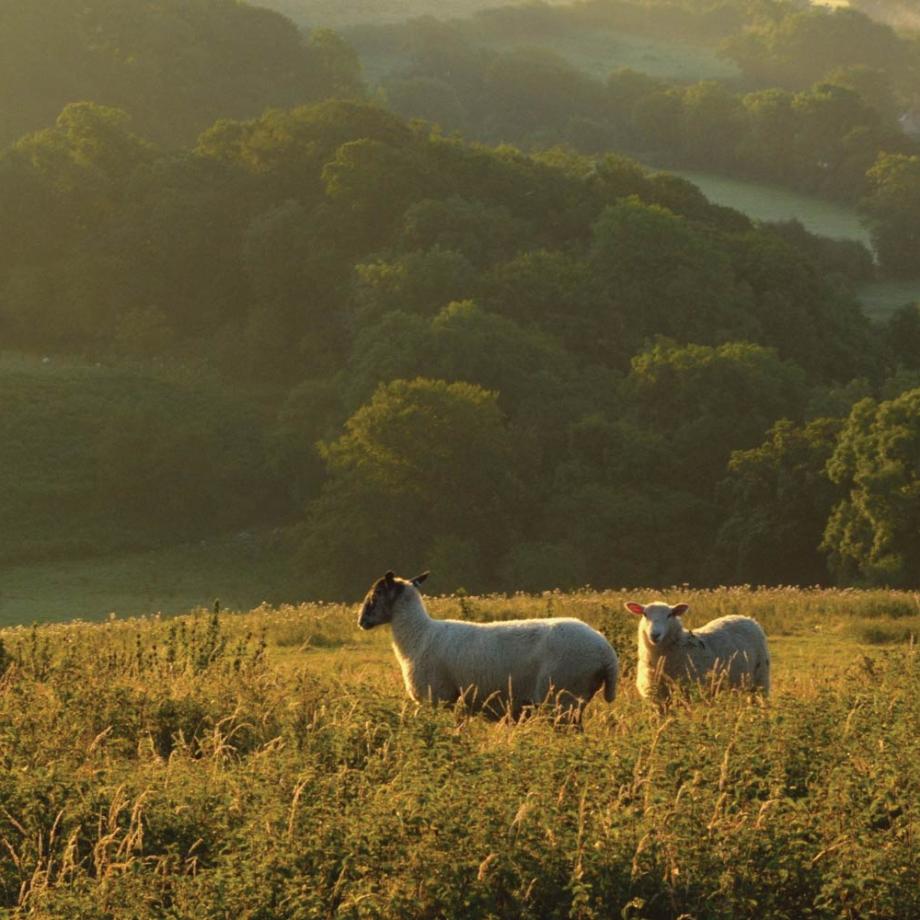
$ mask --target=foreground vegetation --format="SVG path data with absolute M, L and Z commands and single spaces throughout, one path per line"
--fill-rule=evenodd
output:
M 352 609 L 334 605 L 270 609 L 217 617 L 204 611 L 173 620 L 142 619 L 0 631 L 0 905 L 11 917 L 110 918 L 506 917 L 913 917 L 920 911 L 920 866 L 916 846 L 920 774 L 920 671 L 912 638 L 920 632 L 918 597 L 905 593 L 722 589 L 710 592 L 670 589 L 668 597 L 689 600 L 696 622 L 730 612 L 754 613 L 767 628 L 774 653 L 775 693 L 767 705 L 730 695 L 678 705 L 664 719 L 640 703 L 631 684 L 635 655 L 634 620 L 622 610 L 625 592 L 434 598 L 433 612 L 476 619 L 573 613 L 606 632 L 620 652 L 625 675 L 615 704 L 592 703 L 583 734 L 553 728 L 550 714 L 513 727 L 407 704 L 385 630 L 359 634 Z

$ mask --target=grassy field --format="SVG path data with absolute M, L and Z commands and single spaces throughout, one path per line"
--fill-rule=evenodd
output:
M 860 287 L 858 295 L 866 313 L 870 318 L 881 321 L 887 319 L 894 311 L 907 304 L 920 303 L 920 279 L 916 280 L 881 281 L 868 283 Z
M 714 203 L 731 207 L 757 220 L 768 221 L 799 220 L 808 231 L 828 238 L 854 240 L 871 247 L 871 237 L 855 209 L 843 204 L 799 193 L 774 185 L 726 177 L 703 172 L 670 169 L 666 170 L 693 182 Z
M 657 77 L 680 81 L 717 80 L 732 79 L 740 75 L 736 65 L 719 57 L 713 49 L 690 43 L 602 30 L 570 29 L 528 40 L 517 39 L 491 42 L 489 47 L 506 52 L 522 46 L 537 46 L 550 49 L 565 59 L 574 67 L 604 81 L 611 72 L 623 68 L 628 68 Z
M 719 57 L 714 50 L 690 43 L 610 31 L 571 28 L 532 36 L 496 37 L 477 36 L 471 29 L 470 41 L 497 52 L 507 52 L 522 48 L 536 48 L 547 49 L 559 55 L 575 68 L 604 81 L 613 70 L 628 68 L 662 78 L 684 81 L 733 79 L 739 75 L 735 65 Z M 394 73 L 403 71 L 411 62 L 408 56 L 390 48 L 382 48 L 378 42 L 367 48 L 362 37 L 365 32 L 344 33 L 359 49 L 364 78 L 373 87 Z
M 385 628 L 359 633 L 353 608 L 335 605 L 257 609 L 249 613 L 140 619 L 0 630 L 3 647 L 0 686 L 0 912 L 14 918 L 398 918 L 472 917 L 595 918 L 908 918 L 920 915 L 920 854 L 916 848 L 920 794 L 920 673 L 915 642 L 920 629 L 919 596 L 892 592 L 721 589 L 665 592 L 690 602 L 696 622 L 733 611 L 755 614 L 768 631 L 774 658 L 774 693 L 767 704 L 729 693 L 713 700 L 695 696 L 662 716 L 639 701 L 633 687 L 636 621 L 621 608 L 627 596 L 648 601 L 651 591 L 430 599 L 434 614 L 479 619 L 574 613 L 605 631 L 620 653 L 624 676 L 616 703 L 589 705 L 583 733 L 553 726 L 549 713 L 515 727 L 407 702 Z
M 400 22 L 422 16 L 435 16 L 442 19 L 467 17 L 481 10 L 506 5 L 502 0 L 267 0 L 263 5 L 281 12 L 297 23 L 308 27 L 341 28 L 359 24 Z M 545 0 L 552 6 L 555 0 Z M 557 4 L 567 0 L 556 0 Z
M 292 540 L 286 532 L 272 528 L 248 530 L 163 548 L 97 557 L 6 566 L 0 569 L 0 626 L 36 622 L 56 622 L 75 619 L 100 620 L 115 611 L 121 616 L 140 616 L 157 613 L 176 614 L 201 606 L 210 606 L 216 598 L 231 609 L 251 609 L 264 601 L 276 604 L 296 599 L 296 592 L 290 586 Z
M 148 591 L 144 557 L 137 554 L 171 545 L 236 539 L 221 534 L 237 534 L 264 522 L 273 484 L 266 468 L 266 448 L 271 412 L 250 389 L 240 394 L 205 374 L 188 369 L 127 364 L 112 366 L 78 360 L 7 353 L 0 356 L 0 560 L 0 623 L 29 611 L 51 616 L 89 615 L 102 603 L 123 608 L 124 595 L 108 601 L 110 574 L 124 568 L 124 582 L 142 581 L 139 591 L 130 587 L 131 612 L 150 612 L 158 607 L 137 606 L 162 595 Z M 189 547 L 183 546 L 161 561 L 180 573 Z M 183 610 L 198 602 L 197 596 L 180 595 Z M 84 571 L 72 562 L 49 565 L 62 560 L 91 560 Z M 167 568 L 153 555 L 150 570 Z M 95 599 L 80 594 L 84 583 L 90 593 L 101 592 Z
M 809 232 L 835 239 L 856 240 L 871 248 L 871 237 L 855 209 L 843 204 L 801 194 L 776 186 L 694 171 L 668 170 L 694 183 L 714 203 L 731 207 L 757 220 L 768 221 L 798 220 Z M 897 309 L 905 304 L 920 302 L 920 279 L 897 281 L 881 281 L 864 284 L 859 287 L 857 294 L 866 314 L 873 320 L 884 321 Z

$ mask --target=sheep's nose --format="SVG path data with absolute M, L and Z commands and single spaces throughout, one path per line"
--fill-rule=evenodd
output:
M 655 632 L 650 632 L 650 638 L 653 644 L 657 644 L 660 640 L 662 634 Z

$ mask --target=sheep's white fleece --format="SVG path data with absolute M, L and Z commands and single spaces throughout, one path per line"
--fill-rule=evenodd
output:
M 718 618 L 693 631 L 688 630 L 677 615 L 670 617 L 668 632 L 658 644 L 653 644 L 648 637 L 649 620 L 643 617 L 638 625 L 638 659 L 637 688 L 643 698 L 667 699 L 671 681 L 681 683 L 710 681 L 717 670 L 716 679 L 722 681 L 721 685 L 733 688 L 748 687 L 761 690 L 766 696 L 770 689 L 770 658 L 764 631 L 753 618 L 735 615 Z
M 394 607 L 392 618 L 393 645 L 409 695 L 415 700 L 454 702 L 462 695 L 476 709 L 488 701 L 493 710 L 509 710 L 517 716 L 524 706 L 545 702 L 552 689 L 563 707 L 580 710 L 603 685 L 605 701 L 613 702 L 618 678 L 618 656 L 603 635 L 576 618 L 555 618 L 508 621 L 483 624 L 430 618 L 418 589 L 408 584 Z

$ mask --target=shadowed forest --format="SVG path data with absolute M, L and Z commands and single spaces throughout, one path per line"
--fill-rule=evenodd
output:
M 916 586 L 920 562 L 920 314 L 909 285 L 920 273 L 920 143 L 913 129 L 920 48 L 915 34 L 867 10 L 728 0 L 617 0 L 476 10 L 463 5 L 398 21 L 369 4 L 339 7 L 341 33 L 328 31 L 329 5 L 291 2 L 280 12 L 227 2 L 0 3 L 0 413 L 3 492 L 0 562 L 8 572 L 7 620 L 38 602 L 49 565 L 198 547 L 235 545 L 250 552 L 254 585 L 240 600 L 354 597 L 356 573 L 431 566 L 445 587 L 474 591 L 675 582 Z M 849 205 L 863 217 L 869 242 L 817 236 L 796 220 L 762 221 L 709 199 L 665 166 L 758 181 Z M 857 296 L 865 284 L 891 284 L 888 307 L 868 317 Z M 216 564 L 200 599 L 220 594 L 227 575 Z M 609 39 L 611 71 L 601 76 L 596 51 Z M 106 601 L 79 599 L 77 613 L 100 613 Z

